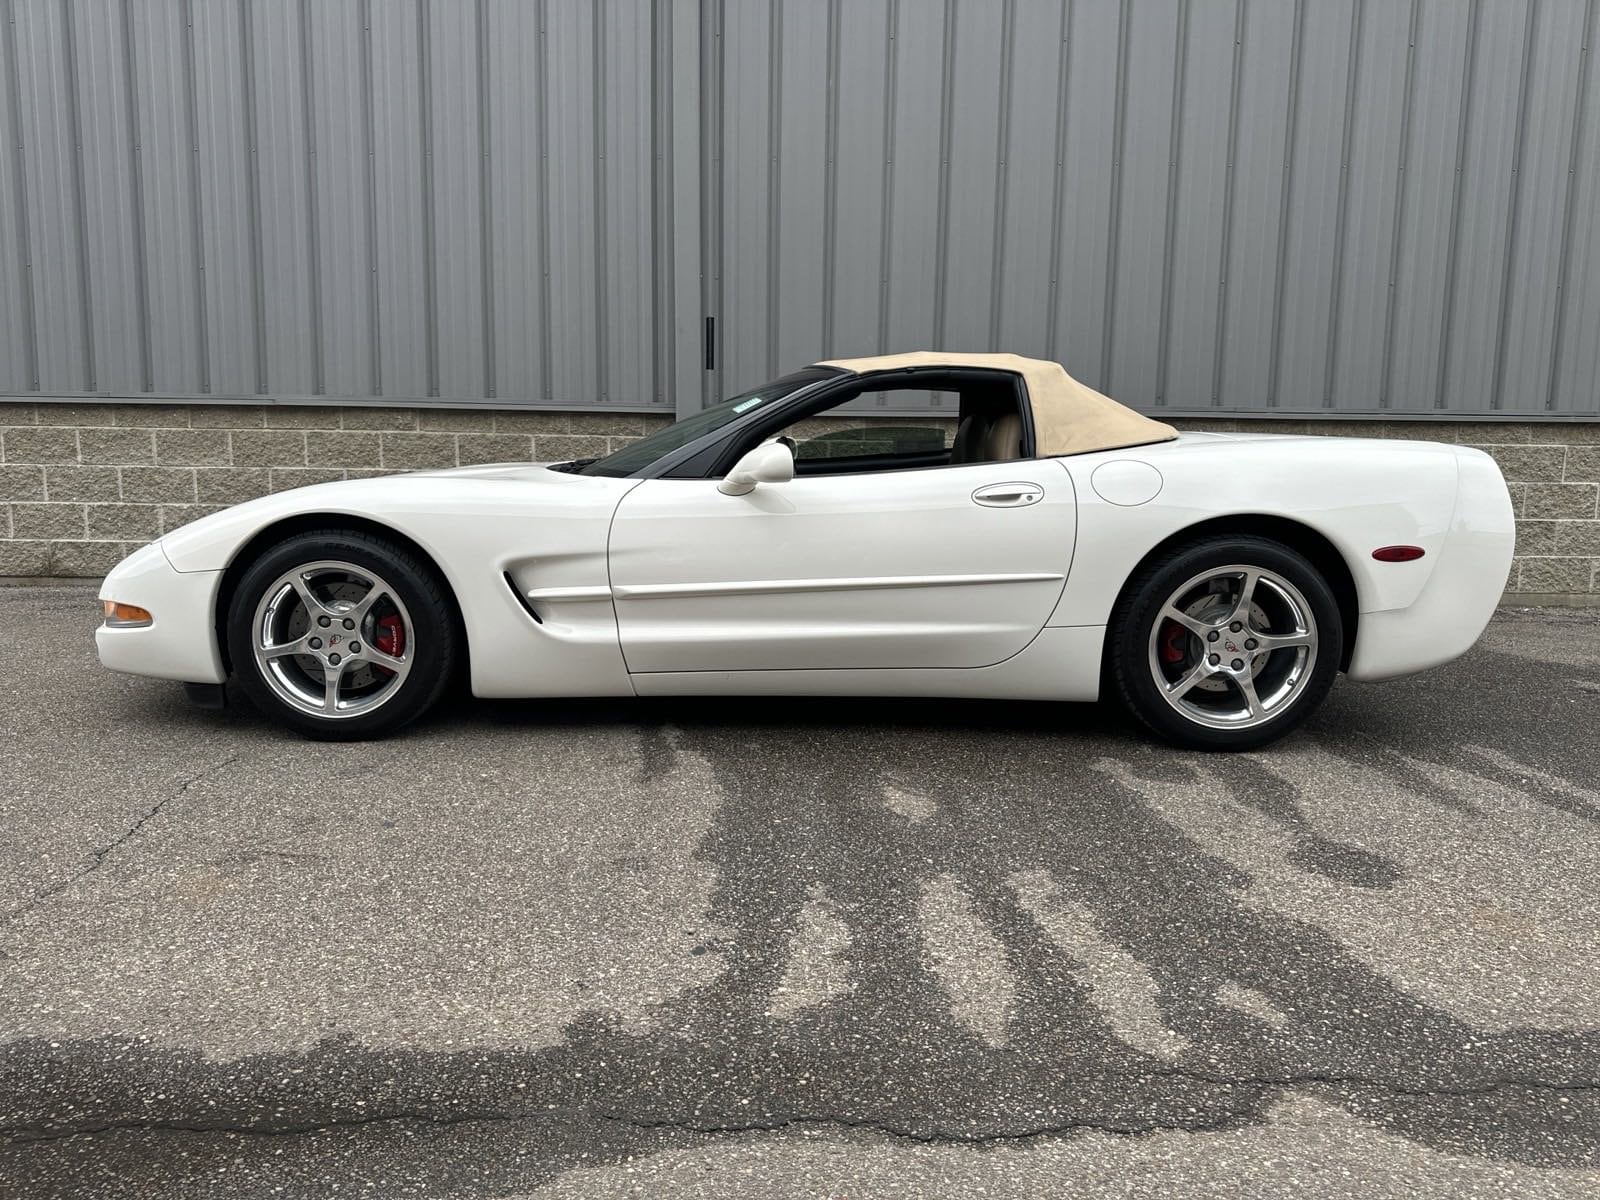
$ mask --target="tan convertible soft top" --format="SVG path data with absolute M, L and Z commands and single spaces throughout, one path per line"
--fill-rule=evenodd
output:
M 1071 378 L 1060 364 L 1011 354 L 922 352 L 832 360 L 817 364 L 860 374 L 916 368 L 980 368 L 1018 373 L 1024 377 L 1033 414 L 1037 456 L 1048 457 L 1143 445 L 1175 439 L 1179 434 L 1173 427 L 1140 414 Z

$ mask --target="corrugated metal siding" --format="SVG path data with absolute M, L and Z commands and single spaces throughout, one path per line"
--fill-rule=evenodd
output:
M 697 271 L 699 235 L 687 241 L 656 225 L 680 146 L 698 170 L 698 128 L 663 125 L 680 61 L 698 61 L 698 8 L 685 19 L 665 0 L 0 0 L 0 393 L 53 395 L 365 397 L 671 407 L 677 358 L 663 347 L 680 251 Z
M 1596 32 L 1596 0 L 718 0 L 724 73 L 714 82 L 726 129 L 718 179 L 725 213 L 720 242 L 724 393 L 813 356 L 918 347 L 1013 350 L 1059 358 L 1078 376 L 1138 406 L 1171 411 L 1600 414 L 1595 329 L 1600 310 L 1600 109 L 1590 51 Z
M 1168 412 L 1600 414 L 1600 96 L 1592 60 L 1600 0 L 317 0 L 0 0 L 0 395 L 355 397 L 687 409 L 818 357 L 930 346 L 1040 353 L 1125 400 Z M 705 370 L 705 318 L 715 318 L 715 367 Z

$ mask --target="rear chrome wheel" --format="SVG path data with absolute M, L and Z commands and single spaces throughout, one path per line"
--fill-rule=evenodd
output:
M 258 708 L 308 736 L 327 739 L 356 739 L 387 734 L 419 716 L 438 700 L 461 660 L 461 622 L 450 593 L 433 565 L 407 546 L 365 531 L 330 529 L 297 534 L 266 550 L 244 572 L 232 592 L 227 621 L 228 648 L 235 680 Z
M 1294 584 L 1275 573 L 1244 564 L 1232 564 L 1195 575 L 1170 594 L 1150 632 L 1148 654 L 1150 673 L 1163 699 L 1185 718 L 1213 729 L 1247 729 L 1266 723 L 1298 700 L 1311 679 L 1318 646 L 1317 623 L 1309 603 Z
M 1211 749 L 1248 749 L 1280 738 L 1312 713 L 1330 688 L 1343 656 L 1343 633 L 1338 604 L 1328 583 L 1306 557 L 1287 546 L 1261 536 L 1219 536 L 1176 548 L 1143 564 L 1128 581 L 1107 637 L 1107 677 L 1128 710 L 1163 738 L 1181 746 Z
M 415 657 L 416 635 L 410 615 L 395 588 L 375 572 L 339 560 L 322 560 L 293 568 L 274 581 L 261 596 L 254 619 L 254 656 L 268 686 L 289 706 L 326 719 L 349 719 L 368 713 L 393 699 L 402 689 Z

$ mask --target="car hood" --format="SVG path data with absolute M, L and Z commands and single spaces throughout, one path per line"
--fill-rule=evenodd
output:
M 550 482 L 580 478 L 572 472 L 551 470 L 553 464 L 543 463 L 507 462 L 463 467 L 423 470 L 405 473 L 411 477 L 441 478 L 463 480 L 500 480 L 515 479 L 544 482 Z
M 536 515 L 543 520 L 608 521 L 621 497 L 640 481 L 553 471 L 543 464 L 505 463 L 388 475 L 315 484 L 254 499 L 210 515 L 175 530 L 161 539 L 161 546 L 177 571 L 221 570 L 251 537 L 280 521 L 304 516 L 354 517 L 399 530 L 426 547 L 458 540 L 462 522 L 501 525 L 515 529 Z

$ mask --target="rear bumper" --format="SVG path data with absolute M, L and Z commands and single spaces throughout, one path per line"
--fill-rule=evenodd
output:
M 221 684 L 226 678 L 216 637 L 214 607 L 221 571 L 177 572 L 157 542 L 142 548 L 116 566 L 103 582 L 98 596 L 144 608 L 152 614 L 152 624 L 138 627 L 99 626 L 94 637 L 101 665 L 116 671 L 193 683 Z
M 1489 456 L 1479 451 L 1458 447 L 1459 468 L 1456 503 L 1449 528 L 1431 572 L 1416 600 L 1405 608 L 1362 613 L 1349 674 L 1354 679 L 1373 681 L 1406 675 L 1448 662 L 1466 652 L 1481 636 L 1503 594 L 1515 548 L 1515 522 L 1509 493 L 1498 467 Z

